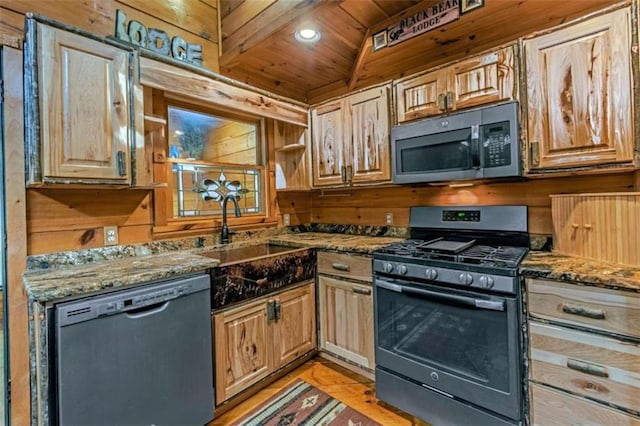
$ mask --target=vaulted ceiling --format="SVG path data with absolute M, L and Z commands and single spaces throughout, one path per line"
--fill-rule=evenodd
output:
M 372 52 L 371 40 L 373 35 L 405 18 L 442 2 L 444 0 L 220 0 L 222 52 L 220 59 L 220 73 L 269 91 L 301 101 L 313 103 L 357 89 L 439 65 L 516 39 L 531 32 L 560 24 L 619 2 L 612 0 L 484 0 L 484 6 L 472 10 L 452 22 L 398 44 Z M 321 33 L 321 40 L 312 44 L 296 42 L 294 32 L 306 25 L 316 27 Z M 464 0 L 448 0 L 456 3 Z

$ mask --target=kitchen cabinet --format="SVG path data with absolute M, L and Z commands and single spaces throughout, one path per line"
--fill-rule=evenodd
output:
M 25 49 L 26 97 L 27 116 L 34 124 L 27 129 L 27 152 L 28 182 L 32 184 L 45 183 L 97 183 L 127 185 L 134 183 L 133 161 L 136 148 L 144 146 L 144 137 L 136 133 L 135 124 L 142 110 L 142 91 L 133 79 L 137 69 L 135 51 L 73 31 L 60 28 L 29 18 L 27 22 L 28 31 Z
M 514 54 L 514 46 L 508 46 L 503 48 L 472 57 L 441 68 L 394 82 L 397 117 L 397 122 L 401 123 L 420 118 L 449 112 L 464 108 L 495 102 L 515 99 L 517 94 Z
M 634 134 L 632 96 L 630 8 L 625 8 L 552 31 L 533 36 L 523 42 L 526 73 L 528 148 L 530 156 L 527 166 L 530 174 L 552 170 L 607 164 L 616 165 L 632 165 L 634 153 Z
M 387 181 L 391 179 L 389 128 L 389 85 L 373 88 L 312 108 L 311 113 L 313 140 L 312 165 L 313 173 L 313 185 L 317 187 L 334 185 L 338 186 L 365 183 Z
M 625 193 L 607 193 L 551 195 L 554 250 L 560 253 L 590 258 L 635 266 L 640 266 L 640 250 L 638 246 L 640 239 L 640 228 L 636 225 L 637 219 L 640 214 L 640 193 L 634 192 Z
M 375 366 L 374 355 L 373 307 L 371 257 L 367 257 L 340 253 L 318 252 L 319 315 L 320 337 L 319 347 L 326 353 L 348 363 L 372 372 Z
M 306 282 L 301 286 L 267 296 L 231 309 L 213 314 L 215 366 L 215 386 L 216 404 L 220 404 L 240 392 L 305 354 L 315 349 L 316 345 L 315 302 L 315 286 L 313 282 Z
M 275 172 L 275 184 L 276 190 L 303 190 L 310 189 L 310 178 L 309 173 L 310 163 L 309 132 L 307 128 L 300 126 L 276 120 L 270 120 L 271 133 L 274 146 Z
M 640 365 L 640 297 L 637 293 L 606 289 L 538 279 L 528 279 L 526 283 L 529 301 L 530 371 L 529 375 L 533 424 L 563 423 L 560 419 L 571 419 L 570 423 L 609 424 L 640 424 L 638 405 Z

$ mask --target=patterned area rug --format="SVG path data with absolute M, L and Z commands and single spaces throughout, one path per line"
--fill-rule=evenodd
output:
M 376 422 L 304 381 L 298 380 L 288 387 L 275 394 L 260 407 L 233 424 L 245 426 L 274 426 L 297 425 L 314 426 L 318 425 L 349 426 L 381 426 Z

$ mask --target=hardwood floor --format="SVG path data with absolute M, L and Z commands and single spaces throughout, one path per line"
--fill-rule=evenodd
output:
M 378 401 L 375 396 L 374 382 L 341 367 L 330 361 L 316 357 L 266 387 L 253 396 L 237 406 L 224 413 L 212 421 L 208 426 L 235 425 L 238 419 L 261 404 L 280 390 L 299 378 L 304 380 L 333 397 L 345 403 L 349 406 L 383 425 L 404 426 L 425 424 L 418 421 L 414 422 L 412 416 Z

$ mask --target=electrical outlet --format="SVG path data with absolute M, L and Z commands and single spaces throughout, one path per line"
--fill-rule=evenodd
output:
M 389 225 L 393 225 L 393 213 L 389 212 L 387 213 L 386 214 L 386 224 Z
M 290 224 L 290 214 L 283 214 L 283 222 L 284 226 L 289 226 Z
M 118 244 L 118 227 L 116 226 L 105 226 L 104 229 L 104 244 L 105 246 L 116 245 Z

